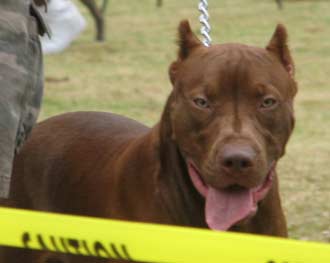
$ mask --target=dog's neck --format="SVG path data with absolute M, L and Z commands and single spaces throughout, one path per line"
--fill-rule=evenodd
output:
M 170 104 L 171 96 L 168 101 L 159 124 L 153 128 L 154 137 L 157 137 L 157 149 L 159 161 L 159 171 L 157 175 L 157 179 L 159 187 L 158 192 L 161 204 L 170 218 L 175 224 L 180 225 L 202 227 L 206 227 L 204 216 L 204 200 L 195 189 L 189 177 L 185 160 L 182 155 L 176 143 L 172 138 L 171 133 Z

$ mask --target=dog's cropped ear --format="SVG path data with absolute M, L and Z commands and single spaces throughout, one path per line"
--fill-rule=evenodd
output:
M 274 33 L 271 40 L 266 48 L 268 51 L 276 55 L 280 60 L 291 77 L 294 77 L 295 69 L 293 60 L 291 56 L 290 51 L 288 47 L 288 36 L 287 31 L 284 25 L 280 24 L 278 24 Z
M 179 38 L 178 37 L 179 50 L 179 54 L 178 52 L 179 59 L 183 60 L 187 58 L 192 51 L 196 48 L 202 45 L 201 41 L 198 38 L 192 31 L 188 20 L 184 20 L 180 22 L 178 30 Z
M 178 29 L 178 47 L 179 45 L 178 57 L 177 61 L 173 62 L 171 66 L 170 65 L 169 73 L 171 81 L 174 85 L 176 74 L 178 70 L 180 62 L 184 60 L 190 55 L 192 51 L 198 47 L 202 46 L 202 43 L 198 38 L 193 32 L 188 21 L 189 20 L 184 20 L 180 22 Z

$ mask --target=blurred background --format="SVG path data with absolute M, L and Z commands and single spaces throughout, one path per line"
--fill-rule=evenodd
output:
M 171 88 L 168 78 L 167 70 L 169 65 L 176 57 L 176 29 L 180 20 L 189 19 L 194 30 L 198 33 L 200 26 L 198 20 L 199 13 L 197 9 L 198 0 L 163 0 L 162 7 L 157 7 L 157 0 L 109 0 L 104 16 L 106 41 L 96 43 L 94 21 L 88 9 L 78 0 L 73 0 L 87 21 L 87 28 L 63 53 L 45 56 L 45 96 L 40 120 L 65 112 L 85 110 L 108 111 L 128 116 L 149 125 L 153 125 L 159 120 L 161 112 Z M 283 204 L 286 212 L 291 238 L 330 242 L 330 62 L 330 1 L 306 0 L 283 0 L 283 10 L 279 9 L 275 0 L 209 0 L 212 30 L 211 35 L 215 43 L 236 42 L 260 46 L 266 46 L 278 22 L 284 23 L 288 28 L 291 48 L 297 69 L 296 78 L 299 85 L 299 92 L 296 102 L 296 128 L 287 149 L 287 153 L 279 165 L 279 171 Z M 94 0 L 98 4 L 102 4 L 103 0 Z

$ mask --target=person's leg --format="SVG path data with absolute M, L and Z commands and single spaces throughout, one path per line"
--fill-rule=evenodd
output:
M 35 17 L 30 15 L 30 8 L 27 0 L 1 0 L 0 3 L 0 197 L 7 198 L 9 194 L 10 182 L 13 158 L 30 132 L 37 118 L 41 103 L 43 86 L 42 57 L 40 44 L 38 36 L 38 29 Z

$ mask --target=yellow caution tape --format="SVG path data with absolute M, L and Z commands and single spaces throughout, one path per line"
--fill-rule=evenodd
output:
M 330 263 L 330 245 L 324 244 L 250 235 L 222 232 L 224 233 L 198 229 L 126 222 L 120 221 L 37 212 L 4 208 L 0 208 L 0 245 L 23 248 L 54 251 L 70 254 L 120 259 L 129 259 L 139 261 L 155 262 L 196 263 L 212 262 L 235 263 Z

